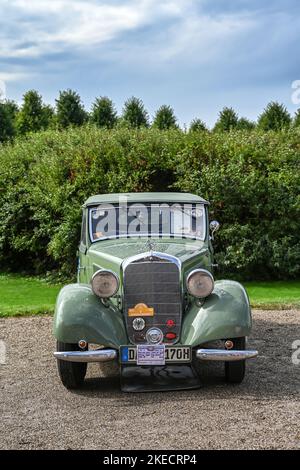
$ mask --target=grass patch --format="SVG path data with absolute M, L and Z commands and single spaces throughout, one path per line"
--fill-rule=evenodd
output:
M 0 274 L 0 317 L 27 315 L 52 314 L 54 310 L 55 302 L 59 291 L 62 286 L 58 284 L 51 284 L 42 279 L 14 274 Z M 270 309 L 277 309 L 300 308 L 300 281 L 274 281 L 272 282 L 248 282 L 244 283 L 248 293 L 253 308 Z
M 296 281 L 291 281 L 249 282 L 244 283 L 250 298 L 251 306 L 254 308 L 273 309 L 277 309 L 300 308 L 300 280 Z
M 50 284 L 43 280 L 35 277 L 31 277 L 14 274 L 0 274 L 0 317 L 25 315 L 48 314 L 52 314 L 54 310 L 55 301 L 61 286 L 59 285 Z

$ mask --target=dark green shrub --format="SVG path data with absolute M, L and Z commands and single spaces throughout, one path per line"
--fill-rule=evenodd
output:
M 64 91 L 60 91 L 58 99 L 56 99 L 56 118 L 59 128 L 66 128 L 70 126 L 80 126 L 87 120 L 87 116 L 80 98 L 79 94 L 72 90 L 69 89 Z
M 135 97 L 131 97 L 125 102 L 123 110 L 122 118 L 129 127 L 133 128 L 148 127 L 149 125 L 149 120 L 148 113 L 145 108 L 142 100 Z
M 238 126 L 238 117 L 237 113 L 233 110 L 233 108 L 224 107 L 222 111 L 219 113 L 219 117 L 215 125 L 214 130 L 217 131 L 224 132 L 228 132 L 234 129 Z
M 12 115 L 6 104 L 7 103 L 1 103 L 0 101 L 0 143 L 5 142 L 9 140 L 14 136 L 15 132 L 14 124 Z
M 114 127 L 117 122 L 117 113 L 114 105 L 112 101 L 107 97 L 101 97 L 96 99 L 92 106 L 91 121 L 95 123 L 99 127 L 103 127 L 110 128 Z
M 248 118 L 241 118 L 238 120 L 237 127 L 236 125 L 237 130 L 251 130 L 255 129 L 256 125 L 256 123 L 247 119 Z
M 300 276 L 300 217 L 299 177 L 300 129 L 294 128 L 286 132 L 234 131 L 228 133 L 190 132 L 186 134 L 178 129 L 167 130 L 115 128 L 111 130 L 90 125 L 77 128 L 71 128 L 64 131 L 48 130 L 0 147 L 0 261 L 2 266 L 42 273 L 54 269 L 68 276 L 76 270 L 76 251 L 80 233 L 81 205 L 88 196 L 98 193 L 140 191 L 187 191 L 202 195 L 209 200 L 211 217 L 219 220 L 222 226 L 215 239 L 215 254 L 220 266 L 219 276 L 249 279 L 270 279 L 295 278 Z
M 192 132 L 199 132 L 206 131 L 208 130 L 206 124 L 200 119 L 196 118 L 191 121 L 189 131 Z
M 274 130 L 275 131 L 279 131 L 290 126 L 292 119 L 289 113 L 284 105 L 276 102 L 270 102 L 267 106 L 262 114 L 259 116 L 258 123 L 259 128 L 264 131 Z
M 211 201 L 211 216 L 221 222 L 222 228 L 216 238 L 215 245 L 216 257 L 220 264 L 220 275 L 230 275 L 250 279 L 286 278 L 299 276 L 300 239 L 299 234 L 299 210 L 300 206 L 299 191 L 300 183 L 299 160 L 299 142 L 300 132 L 288 132 L 284 134 L 251 132 L 236 132 L 228 134 L 204 134 L 197 140 L 193 134 L 189 134 L 190 143 L 186 147 L 183 154 L 178 156 L 176 168 L 177 177 L 176 188 L 200 194 Z
M 177 125 L 177 119 L 174 112 L 173 108 L 171 106 L 163 105 L 156 111 L 154 119 L 153 124 L 153 126 L 160 130 L 166 130 L 171 128 L 175 128 Z
M 22 135 L 26 134 L 30 132 L 36 132 L 45 129 L 49 126 L 50 117 L 50 107 L 43 104 L 42 97 L 34 90 L 30 90 L 24 94 L 23 99 L 23 103 L 20 110 L 16 116 L 16 124 L 18 133 Z
M 16 102 L 12 100 L 5 100 L 3 103 L 8 111 L 10 115 L 12 120 L 15 121 L 16 118 L 19 110 L 19 108 Z
M 296 127 L 300 127 L 300 110 L 299 108 L 295 114 L 294 119 L 294 124 Z

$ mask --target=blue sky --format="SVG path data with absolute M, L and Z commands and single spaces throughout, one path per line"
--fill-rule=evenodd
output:
M 299 55 L 300 21 L 300 0 L 164 0 L 0 0 L 0 81 L 5 82 L 7 97 L 20 102 L 25 91 L 34 88 L 40 92 L 47 103 L 53 104 L 59 90 L 69 88 L 79 91 L 87 110 L 96 96 L 107 95 L 113 100 L 120 112 L 125 99 L 133 95 L 141 97 L 151 116 L 161 104 L 171 104 L 181 124 L 188 123 L 195 117 L 200 117 L 210 125 L 216 120 L 219 110 L 224 106 L 233 106 L 240 115 L 255 119 L 269 101 L 276 100 L 284 103 L 293 114 L 299 106 L 292 102 L 292 82 L 300 79 Z

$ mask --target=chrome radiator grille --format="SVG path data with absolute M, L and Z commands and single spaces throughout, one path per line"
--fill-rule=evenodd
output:
M 147 330 L 152 327 L 157 327 L 161 329 L 164 335 L 164 343 L 172 344 L 179 340 L 181 325 L 182 303 L 180 285 L 180 270 L 175 262 L 155 257 L 139 259 L 127 265 L 124 271 L 124 311 L 129 339 L 133 343 L 141 343 L 145 342 L 145 335 Z M 153 308 L 153 316 L 135 314 L 132 316 L 128 314 L 139 304 L 144 304 L 148 310 Z M 142 317 L 146 324 L 142 331 L 136 331 L 133 327 L 133 319 Z M 168 333 L 174 333 L 177 337 L 169 340 L 165 336 Z

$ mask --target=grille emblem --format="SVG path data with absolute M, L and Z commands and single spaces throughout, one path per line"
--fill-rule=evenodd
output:
M 134 319 L 132 325 L 134 330 L 139 331 L 143 330 L 145 327 L 145 320 L 142 318 L 138 317 Z
M 155 248 L 155 244 L 152 240 L 148 240 L 146 243 L 146 245 L 147 249 L 150 251 L 151 255 L 152 253 Z
M 148 307 L 146 304 L 142 303 L 137 303 L 134 308 L 129 308 L 128 311 L 128 316 L 154 316 L 154 308 L 152 307 Z
M 155 327 L 149 329 L 146 334 L 146 339 L 148 343 L 155 344 L 161 343 L 163 339 L 163 333 L 159 328 L 155 328 Z

